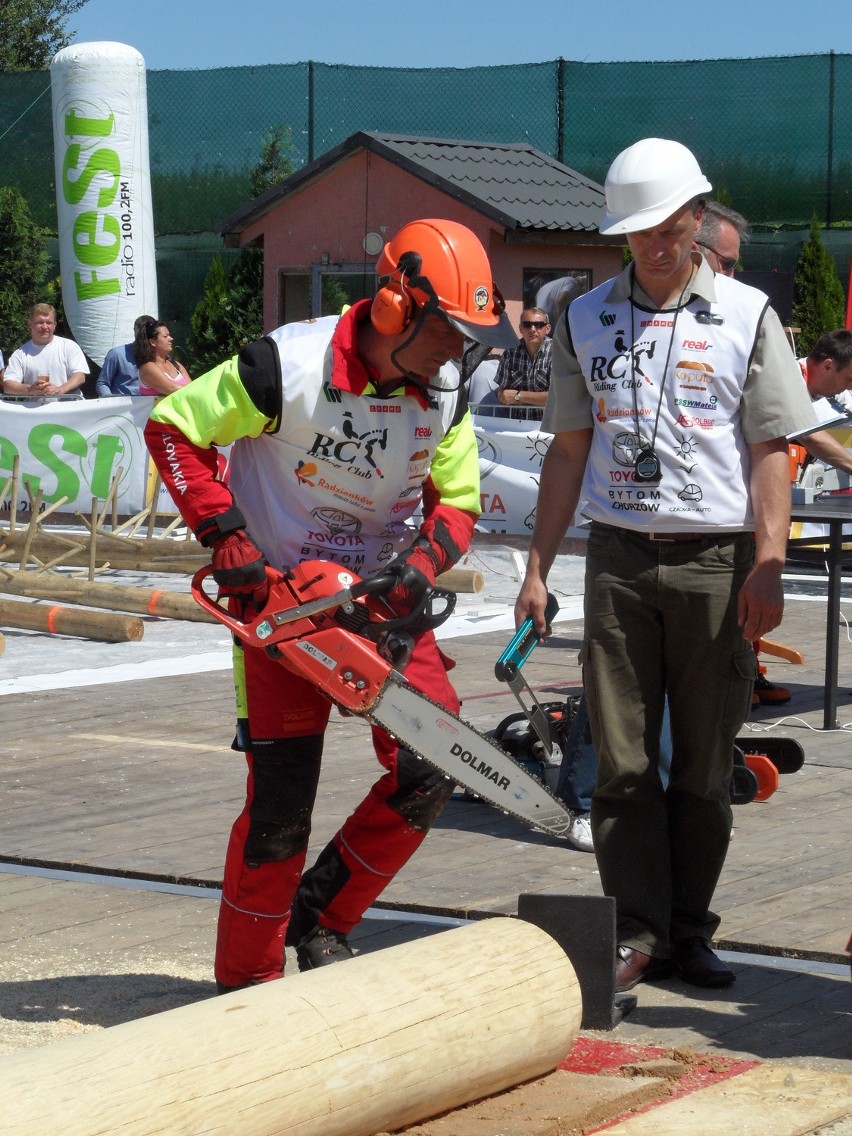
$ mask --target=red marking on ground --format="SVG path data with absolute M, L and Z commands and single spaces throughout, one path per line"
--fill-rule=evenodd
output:
M 683 1065 L 684 1071 L 680 1079 L 668 1081 L 668 1094 L 659 1101 L 613 1119 L 589 1132 L 602 1131 L 624 1119 L 625 1115 L 648 1111 L 668 1102 L 713 1084 L 736 1076 L 760 1064 L 758 1060 L 737 1060 L 722 1056 L 695 1053 L 688 1047 L 668 1048 L 622 1044 L 579 1037 L 568 1056 L 558 1067 L 563 1070 L 584 1074 L 615 1075 L 624 1066 L 664 1059 L 675 1060 Z

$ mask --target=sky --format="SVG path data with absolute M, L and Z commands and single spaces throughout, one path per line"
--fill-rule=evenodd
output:
M 739 58 L 836 52 L 852 54 L 852 24 L 847 0 L 720 0 L 704 7 L 682 0 L 650 3 L 645 0 L 617 0 L 579 5 L 568 0 L 527 6 L 506 0 L 443 0 L 370 3 L 336 0 L 138 0 L 90 0 L 66 24 L 78 42 L 109 40 L 131 45 L 141 53 L 149 70 L 174 70 L 313 61 L 318 63 L 405 67 L 462 67 L 541 62 L 559 58 L 587 62 Z

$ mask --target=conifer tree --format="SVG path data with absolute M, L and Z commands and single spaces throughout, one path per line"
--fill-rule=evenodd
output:
M 48 269 L 47 234 L 33 219 L 27 203 L 18 190 L 12 187 L 0 187 L 0 316 L 0 345 L 6 358 L 29 337 L 26 321 L 32 304 L 44 299 L 42 294 Z
M 193 359 L 192 372 L 197 375 L 217 365 L 238 352 L 245 345 L 263 334 L 263 252 L 256 248 L 244 248 L 235 266 L 227 273 L 218 255 L 212 263 L 204 283 L 204 295 L 192 315 L 189 348 Z M 259 163 L 251 171 L 250 182 L 253 195 L 258 195 L 293 172 L 291 133 L 287 126 L 267 130 Z
M 800 329 L 797 346 L 799 354 L 805 355 L 823 333 L 845 326 L 845 296 L 834 261 L 822 242 L 818 220 L 814 218 L 811 224 L 810 235 L 804 245 L 797 264 L 794 281 L 794 301 L 792 311 L 792 324 Z

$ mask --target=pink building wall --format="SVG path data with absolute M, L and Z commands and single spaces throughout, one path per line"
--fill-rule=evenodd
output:
M 589 269 L 593 286 L 619 272 L 622 263 L 620 247 L 599 244 L 596 235 L 562 234 L 559 243 L 506 243 L 504 226 L 375 154 L 360 150 L 289 196 L 243 231 L 240 244 L 262 243 L 264 250 L 264 331 L 271 331 L 282 321 L 279 306 L 279 271 L 308 272 L 326 256 L 329 264 L 375 264 L 376 256 L 365 253 L 363 243 L 366 233 L 378 233 L 386 240 L 406 222 L 422 217 L 436 216 L 464 223 L 478 235 L 489 255 L 497 285 L 506 300 L 508 314 L 515 324 L 520 316 L 524 269 Z

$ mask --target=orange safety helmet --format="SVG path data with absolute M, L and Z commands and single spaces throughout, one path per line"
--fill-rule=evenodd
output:
M 385 279 L 373 302 L 370 316 L 374 327 L 382 334 L 395 335 L 405 330 L 420 309 L 437 312 L 467 338 L 491 347 L 515 347 L 517 335 L 505 313 L 505 304 L 493 281 L 488 257 L 480 241 L 470 229 L 456 222 L 439 219 L 425 219 L 407 223 L 384 247 L 376 263 L 377 274 Z

